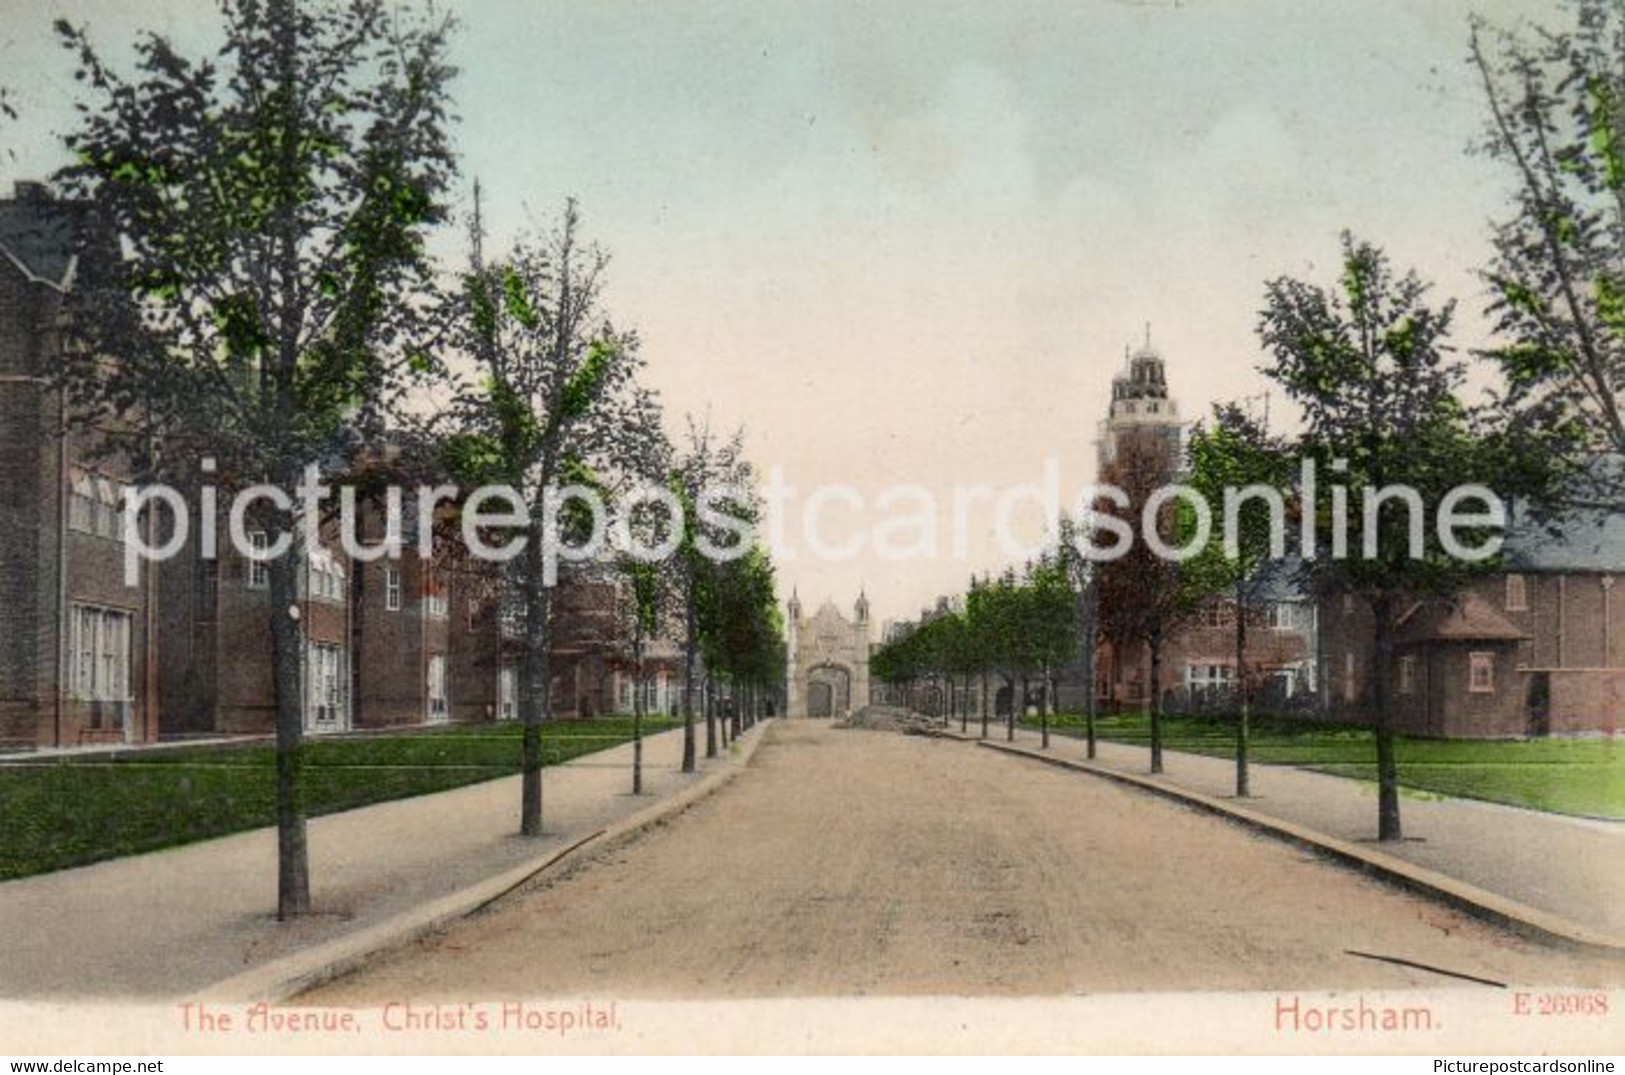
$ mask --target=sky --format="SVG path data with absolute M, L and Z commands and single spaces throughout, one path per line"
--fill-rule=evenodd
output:
M 1256 332 L 1265 281 L 1283 275 L 1332 284 L 1342 229 L 1376 242 L 1460 303 L 1458 345 L 1480 343 L 1490 220 L 1504 214 L 1509 177 L 1469 149 L 1484 129 L 1482 94 L 1467 60 L 1469 14 L 1505 25 L 1558 17 L 1553 4 L 1503 0 L 1139 0 L 835 3 L 440 0 L 459 16 L 456 137 L 465 188 L 478 176 L 496 240 L 546 224 L 568 195 L 579 199 L 588 233 L 612 253 L 607 302 L 619 323 L 634 326 L 675 430 L 685 413 L 707 414 L 716 429 L 743 426 L 752 463 L 792 487 L 778 559 L 781 593 L 845 607 L 864 589 L 878 619 L 905 616 L 1009 559 L 992 541 L 992 509 L 970 512 L 969 539 L 955 549 L 948 508 L 955 485 L 1040 483 L 1052 459 L 1066 500 L 1095 474 L 1095 437 L 1127 345 L 1150 341 L 1166 359 L 1171 390 L 1187 418 L 1267 390 Z M 0 130 L 0 183 L 46 174 L 63 161 L 57 134 L 72 125 L 73 69 L 49 31 L 56 16 L 85 25 L 114 55 L 138 28 L 155 30 L 192 49 L 210 44 L 215 9 L 203 0 L 0 0 L 0 82 L 12 86 L 22 118 Z M 873 549 L 874 528 L 902 510 L 876 498 L 894 485 L 923 486 L 943 504 L 936 556 L 887 557 Z M 835 499 L 821 512 L 823 544 L 867 543 L 857 555 L 825 562 L 806 547 L 806 496 L 831 482 L 852 487 L 863 507 Z M 1292 421 L 1278 390 L 1270 400 L 1272 422 Z

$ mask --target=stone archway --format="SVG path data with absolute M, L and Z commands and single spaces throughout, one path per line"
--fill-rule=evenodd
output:
M 842 665 L 823 663 L 810 668 L 807 673 L 807 716 L 817 718 L 843 717 L 852 710 L 852 670 Z
M 868 668 L 870 648 L 867 599 L 860 597 L 854 607 L 855 617 L 849 620 L 827 600 L 812 617 L 803 617 L 798 599 L 792 598 L 788 605 L 787 642 L 786 713 L 793 718 L 809 717 L 840 718 L 868 704 L 871 695 Z

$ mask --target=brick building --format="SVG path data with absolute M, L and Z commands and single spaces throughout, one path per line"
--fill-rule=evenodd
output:
M 217 558 L 203 557 L 196 533 L 181 554 L 157 566 L 141 564 L 133 585 L 124 583 L 124 492 L 137 478 L 131 467 L 70 412 L 51 382 L 62 356 L 64 307 L 75 277 L 73 214 L 37 184 L 18 184 L 14 197 L 0 200 L 0 478 L 9 492 L 0 520 L 0 751 L 106 743 L 148 743 L 166 737 L 267 733 L 274 725 L 267 567 L 220 543 Z M 353 562 L 330 534 L 301 563 L 298 613 L 304 636 L 304 725 L 312 734 L 516 717 L 517 680 L 512 625 L 492 576 L 417 557 L 409 542 L 400 557 Z M 617 588 L 612 580 L 576 576 L 555 591 L 553 716 L 589 717 L 631 707 L 630 647 L 618 631 Z M 673 708 L 682 666 L 669 642 L 651 642 L 645 690 L 654 711 Z M 383 537 L 382 513 L 364 513 L 361 541 L 368 545 Z M 405 532 L 416 533 L 415 515 L 406 503 Z
M 1220 595 L 1207 602 L 1195 618 L 1164 641 L 1162 689 L 1165 706 L 1177 710 L 1224 708 L 1244 675 L 1260 703 L 1277 708 L 1293 708 L 1315 693 L 1318 614 L 1315 604 L 1294 582 L 1295 564 L 1282 562 L 1249 594 L 1246 651 L 1238 668 L 1235 635 L 1237 601 Z M 1103 467 L 1119 456 L 1122 446 L 1129 437 L 1166 454 L 1170 475 L 1181 470 L 1184 446 L 1183 425 L 1177 404 L 1169 392 L 1164 359 L 1148 345 L 1128 356 L 1126 369 L 1114 377 L 1109 411 L 1101 426 L 1096 453 Z M 1104 641 L 1097 656 L 1094 687 L 1098 701 L 1106 708 L 1143 709 L 1150 701 L 1151 658 L 1148 646 L 1138 645 L 1123 654 Z M 1057 693 L 1063 707 L 1083 707 L 1088 688 L 1079 661 L 1065 674 Z
M 240 554 L 222 540 L 217 560 L 202 557 L 195 539 L 177 556 L 161 565 L 159 615 L 162 631 L 157 657 L 163 733 L 167 735 L 258 734 L 274 729 L 268 565 Z M 347 731 L 356 726 L 351 659 L 357 626 L 350 582 L 352 566 L 332 540 L 309 551 L 301 564 L 298 612 L 304 635 L 305 730 L 314 733 Z M 247 535 L 256 548 L 265 546 L 266 534 L 250 529 Z
M 0 483 L 7 491 L 0 523 L 0 749 L 22 745 L 72 746 L 89 742 L 154 742 L 160 734 L 154 626 L 158 595 L 156 573 L 142 568 L 131 586 L 123 574 L 124 490 L 133 477 L 128 461 L 108 454 L 96 434 L 77 423 L 51 382 L 59 367 L 62 343 L 60 318 L 75 275 L 73 215 L 37 184 L 18 183 L 13 198 L 0 200 Z
M 1417 603 L 1407 611 L 1395 642 L 1394 664 L 1387 672 L 1398 727 L 1419 734 L 1455 737 L 1496 737 L 1618 732 L 1625 721 L 1625 591 L 1617 582 L 1625 572 L 1625 516 L 1579 513 L 1566 518 L 1554 533 L 1529 521 L 1514 521 L 1504 547 L 1505 570 L 1485 577 L 1454 598 Z M 1324 607 L 1325 711 L 1334 717 L 1362 718 L 1372 693 L 1370 612 L 1358 601 L 1332 599 Z

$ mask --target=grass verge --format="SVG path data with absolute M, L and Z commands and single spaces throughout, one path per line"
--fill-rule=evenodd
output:
M 1625 820 L 1625 742 L 1604 738 L 1513 740 L 1430 739 L 1401 736 L 1398 747 L 1400 782 L 1412 789 L 1573 815 Z M 1375 781 L 1375 749 L 1370 729 L 1257 716 L 1251 723 L 1251 757 L 1254 762 L 1298 766 L 1364 781 Z M 1233 759 L 1235 720 L 1229 717 L 1171 716 L 1164 717 L 1164 745 L 1169 749 Z M 1097 735 L 1104 740 L 1142 746 L 1149 744 L 1149 717 L 1143 713 L 1103 715 L 1097 719 Z M 1051 718 L 1052 728 L 1066 735 L 1082 735 L 1083 715 L 1063 714 Z M 1036 726 L 1036 716 L 1024 722 Z
M 171 847 L 275 824 L 274 749 L 268 742 L 68 758 L 0 766 L 0 881 Z M 451 726 L 307 741 L 303 786 L 308 815 L 315 816 L 436 792 L 512 775 L 520 770 L 521 726 L 505 723 Z M 631 718 L 609 717 L 585 721 L 553 723 L 543 726 L 543 764 L 554 765 L 631 740 Z M 645 734 L 657 734 L 681 723 L 667 718 L 644 718 Z

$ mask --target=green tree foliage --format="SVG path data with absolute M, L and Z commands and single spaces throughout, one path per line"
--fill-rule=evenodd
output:
M 570 201 L 549 237 L 516 243 L 504 257 L 486 262 L 477 210 L 473 228 L 471 265 L 436 308 L 444 351 L 471 359 L 474 371 L 457 383 L 448 412 L 455 427 L 444 440 L 446 464 L 462 484 L 510 487 L 526 509 L 518 532 L 488 536 L 493 548 L 522 537 L 524 550 L 507 562 L 503 590 L 522 627 L 517 700 L 522 725 L 521 834 L 542 835 L 541 722 L 551 715 L 552 589 L 559 578 L 556 539 L 579 545 L 591 521 L 578 500 L 568 512 L 549 498 L 571 485 L 590 489 L 603 500 L 659 467 L 662 439 L 656 401 L 636 380 L 642 365 L 636 334 L 618 329 L 602 308 L 603 274 L 608 258 L 599 248 L 581 243 L 578 207 Z
M 973 581 L 961 612 L 950 607 L 928 615 L 879 647 L 871 657 L 870 672 L 877 680 L 902 687 L 910 703 L 914 685 L 932 682 L 940 687 L 948 716 L 959 697 L 962 714 L 968 714 L 969 678 L 999 674 L 1010 691 L 1011 702 L 1007 718 L 1007 737 L 1012 739 L 1030 676 L 1038 676 L 1045 687 L 1042 714 L 1045 746 L 1048 742 L 1048 716 L 1053 704 L 1054 675 L 1076 650 L 1075 600 L 1064 565 L 1058 556 L 1047 556 L 1030 565 L 1021 577 L 1010 571 L 995 580 Z M 982 732 L 985 737 L 989 710 L 984 696 L 982 708 Z
M 1042 746 L 1046 749 L 1050 746 L 1049 717 L 1055 706 L 1058 671 L 1077 653 L 1076 601 L 1063 557 L 1050 553 L 1030 565 L 1018 594 L 1021 620 L 1022 654 L 1024 666 L 1039 675 L 1043 687 L 1040 708 Z
M 1144 652 L 1149 656 L 1150 750 L 1150 772 L 1161 773 L 1163 764 L 1162 667 L 1165 644 L 1197 607 L 1196 592 L 1184 582 L 1183 564 L 1159 554 L 1152 543 L 1159 540 L 1166 547 L 1177 546 L 1181 525 L 1178 501 L 1165 501 L 1147 522 L 1147 507 L 1155 493 L 1173 482 L 1179 462 L 1160 437 L 1129 434 L 1120 437 L 1115 455 L 1102 470 L 1102 483 L 1120 490 L 1124 499 L 1119 502 L 1104 498 L 1095 505 L 1095 515 L 1113 518 L 1133 539 L 1125 554 L 1099 564 L 1098 601 L 1100 627 L 1120 668 Z
M 1305 565 L 1312 591 L 1325 595 L 1350 595 L 1371 611 L 1371 662 L 1365 679 L 1377 752 L 1379 788 L 1379 839 L 1402 838 L 1390 686 L 1393 640 L 1400 616 L 1418 599 L 1453 594 L 1494 562 L 1459 558 L 1443 547 L 1434 523 L 1447 496 L 1459 486 L 1475 482 L 1510 498 L 1515 492 L 1499 441 L 1486 433 L 1457 396 L 1465 367 L 1446 357 L 1452 305 L 1429 306 L 1426 286 L 1414 273 L 1398 276 L 1381 250 L 1345 234 L 1342 246 L 1342 276 L 1334 289 L 1283 278 L 1268 283 L 1259 333 L 1272 362 L 1263 371 L 1284 388 L 1303 413 L 1304 427 L 1296 454 L 1316 461 L 1324 483 L 1348 487 L 1351 509 L 1339 521 L 1329 489 L 1321 489 L 1313 522 L 1318 554 Z M 1363 492 L 1392 485 L 1414 489 L 1415 505 L 1389 500 L 1372 517 Z M 1490 534 L 1477 529 L 1461 533 L 1462 545 L 1475 547 Z
M 708 564 L 699 587 L 699 621 L 702 653 L 708 675 L 729 687 L 732 705 L 731 732 L 736 737 L 756 716 L 755 703 L 784 678 L 787 665 L 784 621 L 776 598 L 774 569 L 766 551 L 755 545 L 741 558 Z
M 1514 420 L 1520 450 L 1512 460 L 1556 464 L 1566 473 L 1563 488 L 1570 498 L 1616 507 L 1625 497 L 1625 64 L 1625 4 L 1618 0 L 1574 0 L 1566 5 L 1574 18 L 1567 28 L 1520 37 L 1474 21 L 1471 57 L 1481 78 L 1490 115 L 1483 151 L 1505 166 L 1516 184 L 1507 216 L 1495 226 L 1495 256 L 1484 273 L 1495 297 L 1490 310 L 1500 341 L 1490 352 L 1506 379 L 1505 407 Z
M 1234 606 L 1236 677 L 1236 796 L 1250 795 L 1248 759 L 1250 704 L 1257 677 L 1246 661 L 1248 629 L 1264 591 L 1284 556 L 1289 494 L 1296 475 L 1295 459 L 1283 442 L 1271 437 L 1265 427 L 1235 404 L 1215 406 L 1212 422 L 1195 430 L 1188 443 L 1185 482 L 1206 500 L 1214 517 L 1208 540 L 1198 555 L 1184 565 L 1184 583 L 1190 601 L 1227 600 Z M 1183 537 L 1194 538 L 1194 525 L 1188 514 L 1182 521 Z
M 1100 574 L 1099 565 L 1084 554 L 1085 544 L 1091 536 L 1086 520 L 1062 517 L 1058 534 L 1057 555 L 1064 569 L 1073 594 L 1074 611 L 1073 624 L 1082 675 L 1085 685 L 1085 723 L 1086 757 L 1092 760 L 1097 756 L 1096 716 L 1097 700 L 1096 676 L 1099 633 L 1098 587 Z
M 443 197 L 454 170 L 448 142 L 448 22 L 428 11 L 418 15 L 364 0 L 222 0 L 223 46 L 207 57 L 189 57 L 156 33 L 137 38 L 133 72 L 119 72 L 104 61 L 85 29 L 58 22 L 60 38 L 77 59 L 79 120 L 65 138 L 73 163 L 56 176 L 77 213 L 81 246 L 63 384 L 86 420 L 121 435 L 150 473 L 187 483 L 199 458 L 215 458 L 223 485 L 267 484 L 291 492 L 305 467 L 320 460 L 330 476 L 356 454 L 362 433 L 377 429 L 410 379 L 414 292 L 429 278 L 424 237 L 444 216 Z M 302 735 L 302 627 L 286 612 L 297 603 L 300 544 L 270 564 L 270 624 L 278 752 L 279 917 L 297 916 L 310 908 L 304 813 L 299 794 Z M 266 509 L 255 522 L 277 544 L 296 535 L 291 512 Z
M 749 551 L 738 547 L 744 529 L 754 525 L 760 509 L 754 494 L 752 470 L 743 455 L 743 430 L 725 439 L 714 436 L 708 418 L 689 417 L 685 440 L 672 461 L 667 486 L 683 508 L 684 530 L 672 563 L 681 610 L 684 651 L 684 743 L 682 771 L 696 771 L 695 706 L 702 656 L 705 645 L 705 625 L 702 616 L 708 582 L 719 565 L 717 550 Z M 718 747 L 714 712 L 707 706 L 707 754 L 714 757 Z M 712 504 L 711 520 L 701 518 L 700 505 L 707 496 L 723 498 Z

